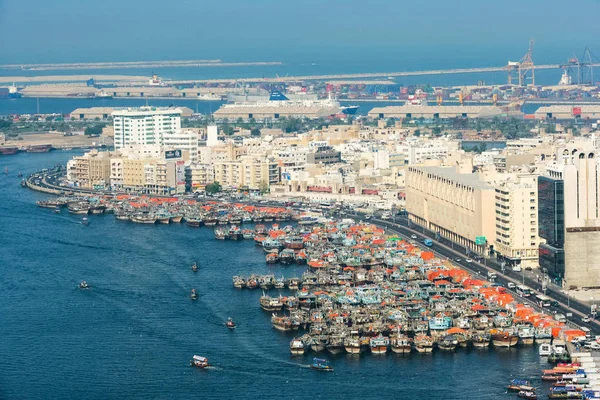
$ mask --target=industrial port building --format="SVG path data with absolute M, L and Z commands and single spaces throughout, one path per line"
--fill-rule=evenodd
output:
M 467 118 L 490 118 L 502 115 L 504 112 L 501 108 L 494 106 L 470 106 L 466 105 L 460 106 L 430 106 L 408 105 L 398 106 L 374 107 L 367 115 L 372 118 L 406 118 L 410 119 L 421 118 L 425 118 L 429 119 L 434 118 L 454 118 L 458 117 Z
M 220 120 L 224 119 L 235 120 L 239 118 L 246 119 L 253 119 L 260 120 L 286 118 L 292 117 L 299 118 L 309 118 L 314 119 L 337 114 L 341 111 L 339 107 L 322 105 L 318 104 L 312 105 L 307 105 L 300 103 L 288 105 L 288 104 L 282 106 L 274 104 L 273 105 L 267 104 L 263 105 L 249 104 L 226 104 L 220 107 L 214 114 L 215 119 Z
M 578 106 L 564 105 L 553 105 L 551 106 L 543 106 L 537 109 L 535 113 L 535 118 L 542 120 L 557 120 L 580 119 L 600 119 L 600 105 L 582 105 Z

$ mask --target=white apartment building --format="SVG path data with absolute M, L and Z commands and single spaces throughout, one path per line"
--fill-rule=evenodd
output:
M 182 131 L 168 132 L 164 134 L 163 141 L 163 145 L 166 150 L 174 149 L 185 150 L 189 152 L 190 162 L 197 163 L 199 160 L 198 132 L 190 130 L 184 130 Z
M 443 144 L 435 142 L 431 143 L 425 142 L 410 142 L 408 143 L 399 145 L 396 147 L 397 153 L 401 154 L 408 165 L 417 165 L 422 163 L 426 160 L 434 160 L 443 159 L 447 157 L 450 149 L 455 146 L 448 144 Z
M 512 265 L 520 265 L 524 267 L 538 267 L 539 248 L 540 240 L 538 233 L 538 205 L 537 174 L 511 174 L 495 185 L 496 225 L 496 232 L 495 249 L 499 257 Z
M 114 141 L 115 149 L 118 150 L 128 145 L 134 144 L 143 145 L 156 145 L 163 146 L 165 136 L 179 134 L 181 130 L 181 116 L 182 112 L 180 109 L 147 107 L 141 107 L 139 108 L 131 108 L 123 110 L 117 110 L 112 113 L 114 129 Z

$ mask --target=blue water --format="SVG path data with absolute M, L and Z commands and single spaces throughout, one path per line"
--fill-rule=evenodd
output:
M 46 154 L 24 154 L 0 157 L 0 168 L 9 167 L 9 176 L 0 176 L 0 399 L 142 398 L 147 399 L 229 398 L 294 399 L 396 398 L 451 399 L 496 399 L 506 397 L 504 388 L 510 377 L 530 378 L 539 386 L 540 371 L 548 364 L 541 362 L 534 347 L 505 350 L 459 350 L 454 354 L 445 353 L 377 356 L 372 355 L 331 357 L 335 373 L 322 374 L 307 368 L 312 356 L 292 357 L 288 349 L 290 336 L 271 329 L 268 313 L 262 312 L 258 305 L 259 291 L 235 290 L 231 283 L 231 275 L 252 273 L 301 274 L 301 269 L 266 266 L 263 252 L 251 242 L 216 241 L 208 228 L 195 229 L 182 225 L 140 225 L 118 221 L 112 215 L 90 216 L 91 224 L 85 227 L 79 223 L 81 217 L 66 214 L 56 215 L 51 210 L 35 207 L 35 200 L 47 197 L 19 187 L 18 171 L 25 173 L 67 161 L 76 152 L 55 152 Z M 206 355 L 215 366 L 211 371 L 201 371 L 188 367 L 192 354 Z M 228 331 L 222 324 L 230 315 L 240 326 L 233 332 Z M 194 286 L 201 295 L 197 302 L 189 301 L 188 294 Z M 84 292 L 75 287 L 84 278 L 93 288 Z M 190 264 L 197 260 L 201 269 L 196 275 L 190 271 Z

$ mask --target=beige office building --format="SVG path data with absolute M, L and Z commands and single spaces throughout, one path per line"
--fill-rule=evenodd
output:
M 243 156 L 238 160 L 231 160 L 229 161 L 221 160 L 213 162 L 214 170 L 214 180 L 218 182 L 225 188 L 247 188 L 253 190 L 257 190 L 262 188 L 279 182 L 279 166 L 275 161 L 255 158 L 251 156 Z
M 111 167 L 110 162 L 111 152 L 99 152 L 95 149 L 81 156 L 75 157 L 67 163 L 68 174 L 66 178 L 77 186 L 85 188 L 106 187 L 110 184 Z
M 442 238 L 446 238 L 479 253 L 486 251 L 495 243 L 496 236 L 495 223 L 495 192 L 494 187 L 480 180 L 478 174 L 472 173 L 472 167 L 468 163 L 454 167 L 408 167 L 406 178 L 406 208 L 411 222 L 438 233 Z M 478 236 L 481 244 L 485 239 L 485 245 L 476 243 Z

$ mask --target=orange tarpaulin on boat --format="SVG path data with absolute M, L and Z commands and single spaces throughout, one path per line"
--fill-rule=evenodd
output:
M 466 331 L 462 329 L 457 327 L 454 327 L 447 330 L 447 334 L 453 334 L 462 333 L 466 333 Z
M 471 310 L 476 311 L 485 310 L 486 308 L 485 306 L 478 304 L 471 306 Z
M 420 258 L 426 261 L 433 259 L 435 257 L 433 252 L 421 252 Z
M 452 283 L 446 280 L 437 280 L 439 281 L 435 281 L 434 283 L 436 286 L 443 285 L 449 285 Z

